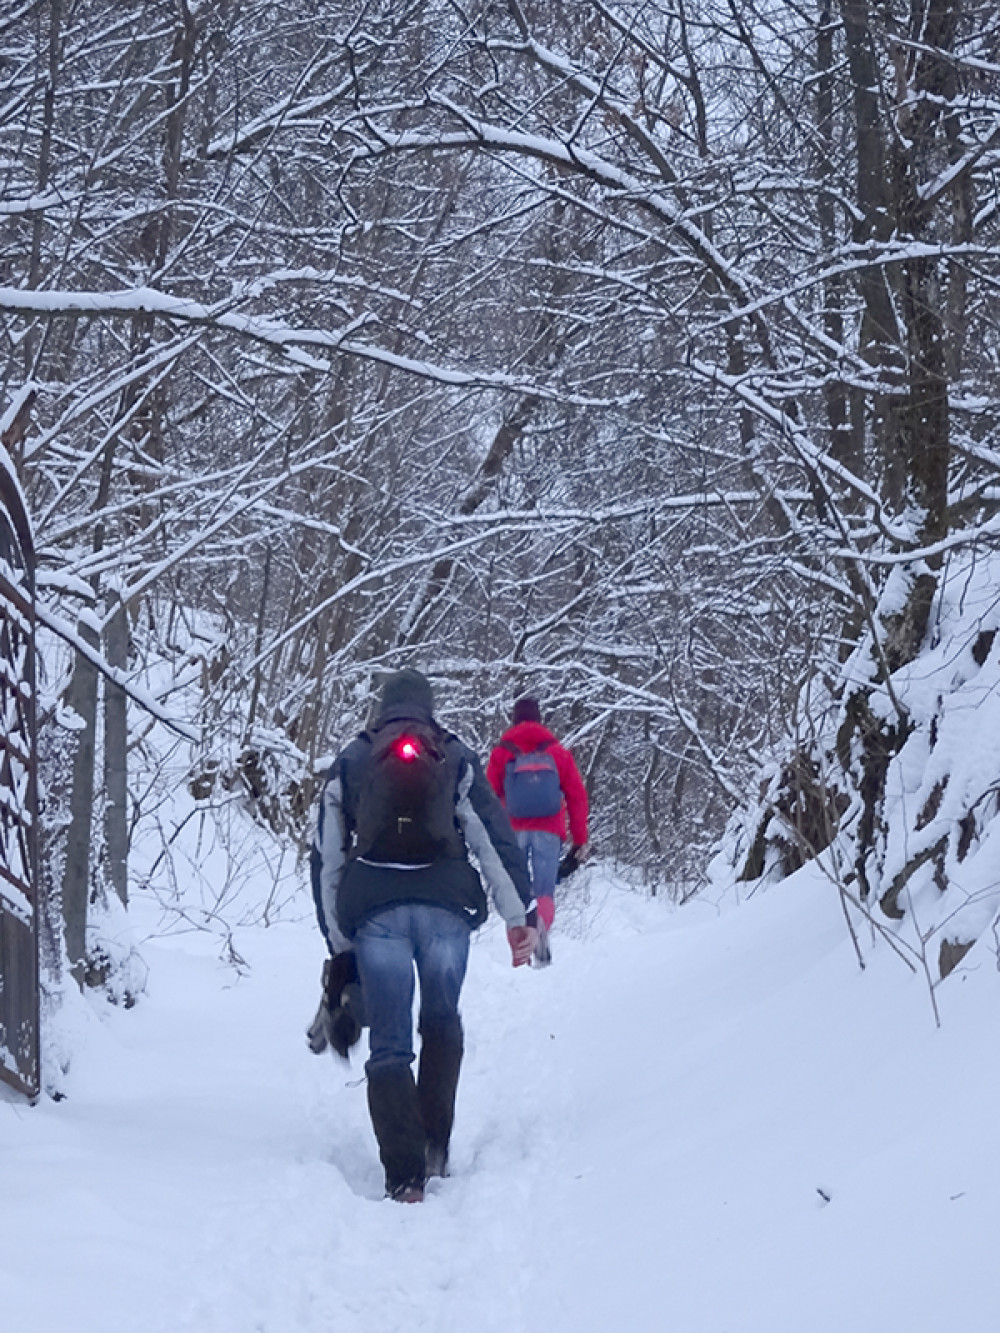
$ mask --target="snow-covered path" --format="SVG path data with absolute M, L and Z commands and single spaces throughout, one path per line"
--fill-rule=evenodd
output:
M 698 902 L 676 911 L 592 879 L 592 900 L 573 935 L 556 935 L 557 963 L 546 972 L 512 971 L 500 930 L 491 926 L 476 939 L 464 1000 L 467 1046 L 450 1181 L 435 1182 L 423 1207 L 384 1202 L 357 1056 L 352 1069 L 306 1052 L 302 1033 L 314 1004 L 321 950 L 308 921 L 241 933 L 236 942 L 251 966 L 245 977 L 219 962 L 206 935 L 146 941 L 149 993 L 135 1009 L 85 1021 L 65 1100 L 28 1109 L 0 1102 L 0 1328 L 48 1333 L 403 1333 L 598 1333 L 932 1333 L 995 1333 L 1000 1171 L 993 1127 L 1000 1122 L 1000 982 L 994 954 L 982 943 L 942 994 L 945 1024 L 936 1032 L 922 986 L 884 949 L 859 973 L 832 890 L 805 874 L 725 914 Z

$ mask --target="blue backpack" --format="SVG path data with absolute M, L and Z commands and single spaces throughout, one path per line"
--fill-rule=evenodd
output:
M 555 742 L 545 742 L 539 749 L 524 751 L 508 739 L 501 743 L 514 754 L 506 766 L 504 780 L 505 807 L 509 816 L 516 819 L 549 817 L 558 814 L 562 807 L 563 799 L 558 770 L 554 757 L 548 752 L 548 746 Z

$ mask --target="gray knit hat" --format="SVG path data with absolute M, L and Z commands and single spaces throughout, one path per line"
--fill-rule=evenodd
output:
M 381 687 L 381 713 L 384 714 L 400 706 L 413 706 L 429 716 L 433 714 L 434 704 L 433 691 L 430 683 L 422 673 L 412 668 L 405 668 L 386 677 Z

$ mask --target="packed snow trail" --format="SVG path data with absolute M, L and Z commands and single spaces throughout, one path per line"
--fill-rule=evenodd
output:
M 307 1052 L 303 1034 L 315 1003 L 322 949 L 309 920 L 238 933 L 235 944 L 249 965 L 243 976 L 217 959 L 217 941 L 201 933 L 145 940 L 149 992 L 131 1012 L 75 1002 L 76 1050 L 63 1101 L 30 1108 L 0 1102 L 0 1327 L 37 1333 L 410 1333 L 661 1333 L 938 1333 L 943 1326 L 993 1333 L 1000 1180 L 994 1128 L 1000 1121 L 1000 986 L 995 955 L 982 943 L 943 990 L 944 1028 L 935 1031 L 923 986 L 883 947 L 859 972 L 833 890 L 808 872 L 725 913 L 699 901 L 679 910 L 632 894 L 589 871 L 587 907 L 562 910 L 550 970 L 511 970 L 501 929 L 490 925 L 475 940 L 464 998 L 467 1047 L 449 1180 L 433 1182 L 421 1207 L 385 1202 L 357 1054 L 351 1067 Z M 139 902 L 134 916 L 152 930 L 156 919 Z

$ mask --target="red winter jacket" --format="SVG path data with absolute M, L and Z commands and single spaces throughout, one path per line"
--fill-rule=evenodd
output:
M 581 845 L 587 842 L 588 797 L 580 774 L 571 753 L 560 745 L 551 731 L 539 723 L 524 721 L 508 729 L 490 755 L 486 771 L 487 780 L 503 803 L 504 799 L 504 777 L 507 764 L 516 756 L 504 743 L 508 740 L 525 752 L 538 748 L 545 743 L 556 764 L 564 799 L 563 809 L 556 815 L 532 818 L 510 819 L 514 830 L 536 829 L 557 834 L 562 840 L 566 840 L 568 813 L 570 842 Z

